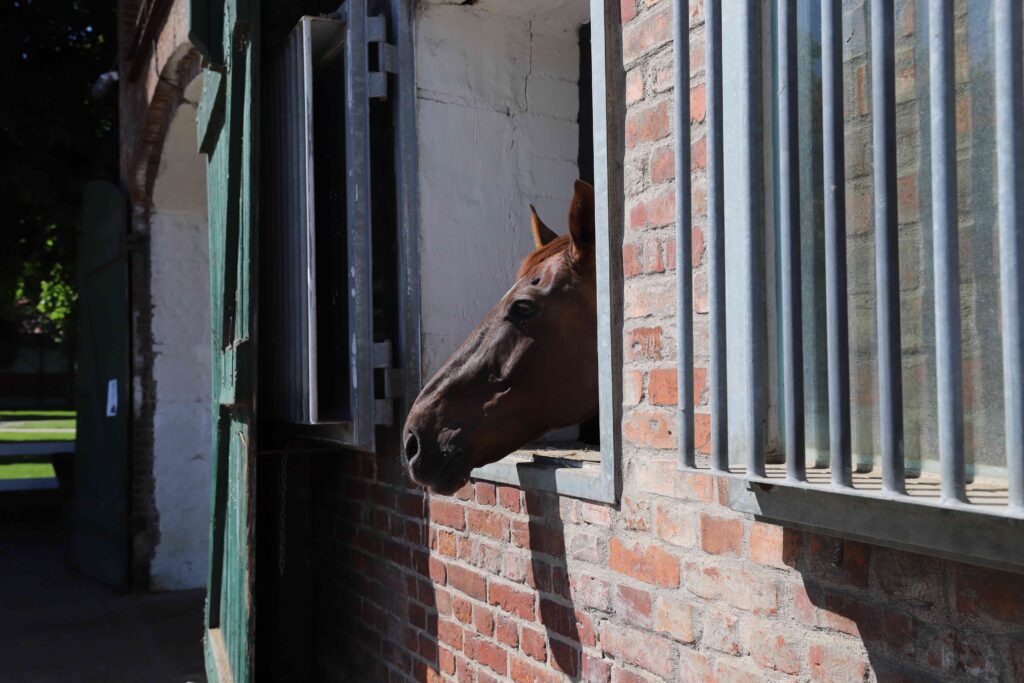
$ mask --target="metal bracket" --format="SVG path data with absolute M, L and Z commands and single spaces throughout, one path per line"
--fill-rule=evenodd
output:
M 400 369 L 393 368 L 391 360 L 393 347 L 391 340 L 374 343 L 373 361 L 375 369 L 383 372 L 383 398 L 374 398 L 374 418 L 375 424 L 386 426 L 393 426 L 395 410 L 394 401 L 402 396 L 403 381 Z
M 367 17 L 366 28 L 366 34 L 368 49 L 373 43 L 377 45 L 378 71 L 368 71 L 367 90 L 370 98 L 385 101 L 387 97 L 388 75 L 397 73 L 398 66 L 397 49 L 395 45 L 386 42 L 387 34 L 386 16 L 381 15 Z

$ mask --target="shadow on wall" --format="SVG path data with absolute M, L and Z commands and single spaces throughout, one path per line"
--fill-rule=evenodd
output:
M 864 680 L 866 675 L 864 659 L 848 657 L 848 642 L 840 643 L 845 633 L 861 640 L 878 681 L 920 681 L 922 669 L 940 672 L 936 680 L 951 680 L 1024 681 L 1024 583 L 1019 575 L 866 544 L 783 529 L 784 563 L 800 572 L 800 582 L 793 590 L 793 610 L 798 620 L 808 626 L 831 631 L 800 645 L 806 648 L 812 673 L 821 680 Z M 780 653 L 793 644 L 780 643 L 777 649 Z

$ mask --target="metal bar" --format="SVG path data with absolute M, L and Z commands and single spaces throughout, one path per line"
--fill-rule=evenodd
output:
M 677 300 L 677 354 L 679 430 L 679 450 L 680 466 L 695 467 L 693 363 L 693 323 L 691 255 L 692 228 L 690 163 L 689 57 L 689 15 L 678 1 L 673 3 L 674 97 L 674 126 L 676 194 L 675 218 L 676 224 Z
M 930 113 L 932 142 L 932 195 L 938 422 L 938 432 L 942 499 L 949 501 L 965 501 L 964 430 L 962 391 L 957 200 L 953 46 L 953 0 L 929 0 Z
M 706 249 L 708 256 L 709 353 L 708 387 L 711 413 L 710 422 L 710 441 L 711 469 L 717 471 L 728 471 L 728 425 L 725 296 L 724 187 L 722 153 L 723 126 L 722 119 L 722 85 L 721 4 L 715 0 L 705 4 L 706 111 L 705 115 L 707 172 L 707 208 Z
M 890 494 L 904 494 L 903 428 L 898 257 L 898 227 L 895 159 L 896 155 L 895 122 L 893 11 L 891 0 L 871 0 L 871 57 L 875 247 L 879 411 L 883 490 Z
M 346 3 L 345 80 L 345 139 L 347 182 L 346 186 L 347 262 L 349 277 L 349 336 L 350 382 L 349 389 L 354 447 L 372 452 L 375 447 L 373 410 L 372 325 L 372 232 L 371 219 L 369 94 L 367 89 L 368 61 L 366 41 L 367 0 L 350 0 Z
M 729 243 L 726 256 L 733 286 L 727 289 L 729 320 L 728 353 L 731 363 L 730 388 L 735 387 L 730 408 L 737 416 L 730 420 L 730 456 L 745 462 L 749 476 L 763 476 L 765 459 L 766 351 L 764 265 L 765 237 L 762 108 L 764 75 L 761 71 L 762 27 L 761 2 L 753 0 L 729 4 L 730 18 L 722 24 L 723 40 L 723 131 L 729 133 L 728 144 L 723 145 L 723 162 L 730 181 L 730 201 L 725 203 L 725 228 Z
M 783 392 L 784 435 L 787 476 L 788 480 L 801 481 L 805 480 L 805 463 L 801 297 L 799 151 L 797 112 L 798 103 L 797 74 L 796 7 L 789 2 L 779 2 L 777 6 L 776 38 L 777 42 L 776 69 L 776 113 L 779 129 L 779 144 L 778 155 L 780 262 Z
M 1001 300 L 1003 368 L 1007 470 L 1010 508 L 1018 512 L 1024 510 L 1024 321 L 1021 316 L 1024 305 L 1024 279 L 1021 272 L 1022 246 L 1024 239 L 1024 170 L 1021 165 L 1024 142 L 1024 118 L 1020 109 L 1024 97 L 1021 68 L 1021 6 L 1019 0 L 996 0 L 994 10 L 996 115 Z
M 845 203 L 845 169 L 842 64 L 842 0 L 821 0 L 823 140 L 824 218 L 828 384 L 831 475 L 833 487 L 852 487 L 850 398 Z

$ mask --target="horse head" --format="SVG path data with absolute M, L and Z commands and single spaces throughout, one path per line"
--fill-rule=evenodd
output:
M 467 482 L 473 468 L 495 462 L 550 430 L 577 424 L 598 413 L 596 323 L 595 216 L 593 187 L 578 179 L 569 209 L 568 235 L 558 236 L 543 223 L 531 206 L 532 229 L 536 250 L 521 263 L 518 279 L 419 394 L 410 411 L 403 430 L 403 453 L 412 480 L 442 495 L 454 492 Z

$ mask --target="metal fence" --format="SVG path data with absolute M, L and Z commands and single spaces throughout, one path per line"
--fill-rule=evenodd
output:
M 927 10 L 930 98 L 927 104 L 931 131 L 931 223 L 939 465 L 936 477 L 908 476 L 905 466 L 896 159 L 896 115 L 893 2 L 870 0 L 870 59 L 876 335 L 880 472 L 861 472 L 851 461 L 851 372 L 847 280 L 847 223 L 843 83 L 843 6 L 841 0 L 820 0 L 821 127 L 797 115 L 797 26 L 794 3 L 776 2 L 774 18 L 766 16 L 768 5 L 757 2 L 728 3 L 729 15 L 723 26 L 722 3 L 709 1 L 705 8 L 707 198 L 709 458 L 699 456 L 694 441 L 692 277 L 678 277 L 679 456 L 681 468 L 739 475 L 749 481 L 851 493 L 949 508 L 978 510 L 1005 517 L 1024 517 L 1024 329 L 1021 286 L 1022 184 L 1021 4 L 1016 0 L 994 0 L 993 23 L 998 210 L 999 284 L 1005 424 L 1005 481 L 971 493 L 965 458 L 958 219 L 953 0 L 929 0 Z M 825 466 L 806 468 L 800 223 L 799 139 L 806 136 L 820 136 L 823 191 L 824 265 L 829 460 Z M 676 63 L 677 262 L 681 270 L 690 260 L 692 218 L 690 194 L 689 31 L 687 14 L 676 1 L 674 44 Z M 776 176 L 775 234 L 778 282 L 772 319 L 768 317 L 763 265 L 767 258 L 764 177 L 764 93 L 761 79 L 767 46 L 772 45 L 772 112 L 776 136 L 771 148 Z M 784 467 L 766 457 L 766 396 L 779 388 L 779 431 L 785 456 Z M 779 387 L 768 387 L 766 318 L 778 328 Z

